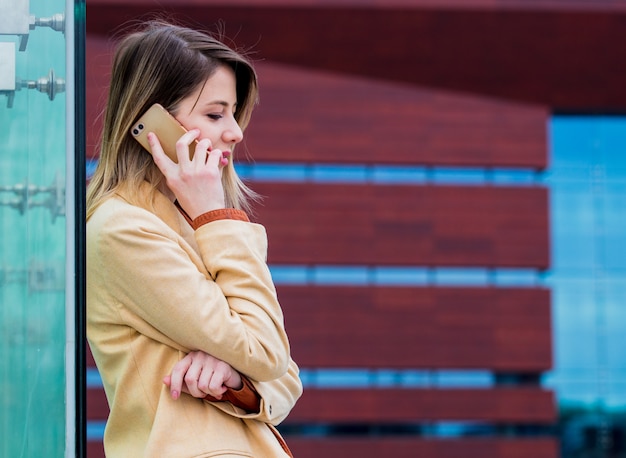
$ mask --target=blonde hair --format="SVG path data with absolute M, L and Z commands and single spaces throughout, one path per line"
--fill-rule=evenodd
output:
M 243 132 L 246 128 L 258 99 L 257 76 L 252 64 L 242 55 L 209 34 L 157 20 L 147 22 L 142 29 L 128 35 L 119 43 L 113 59 L 112 73 L 99 150 L 99 162 L 87 189 L 87 220 L 106 198 L 123 188 L 134 198 L 138 197 L 137 191 L 144 180 L 151 184 L 154 194 L 165 178 L 152 160 L 151 155 L 132 138 L 129 131 L 142 113 L 155 103 L 159 103 L 175 114 L 179 103 L 208 79 L 218 67 L 226 65 L 235 70 L 237 101 L 238 106 L 235 117 Z M 251 211 L 251 202 L 259 197 L 241 181 L 236 172 L 231 158 L 222 175 L 226 206 Z

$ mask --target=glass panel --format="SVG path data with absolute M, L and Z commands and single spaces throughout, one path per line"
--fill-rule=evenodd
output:
M 0 146 L 0 305 L 0 438 L 0 456 L 56 457 L 64 455 L 66 450 L 66 370 L 65 366 L 66 324 L 65 277 L 66 263 L 65 181 L 66 173 L 66 110 L 65 87 L 66 69 L 65 0 L 0 0 Z
M 624 456 L 623 433 L 626 427 L 626 351 L 623 342 L 626 323 L 626 216 L 626 157 L 623 153 L 626 143 L 626 117 L 576 116 L 554 117 L 551 124 L 552 150 L 552 164 L 547 178 L 552 198 L 551 204 L 553 261 L 550 277 L 553 294 L 553 311 L 555 331 L 555 368 L 546 381 L 556 389 L 560 406 L 563 456 L 582 457 Z

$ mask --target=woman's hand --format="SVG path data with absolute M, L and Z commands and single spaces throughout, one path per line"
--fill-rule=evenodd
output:
M 198 141 L 193 158 L 189 159 L 189 147 L 198 137 L 200 133 L 196 128 L 184 134 L 176 143 L 176 148 L 178 163 L 173 162 L 164 152 L 156 135 L 150 131 L 148 138 L 154 161 L 165 177 L 167 186 L 174 194 L 180 205 L 192 219 L 212 210 L 220 209 L 225 207 L 225 198 L 221 178 L 223 167 L 228 164 L 228 157 L 231 151 L 222 151 L 218 149 L 212 149 L 210 140 L 205 138 Z
M 175 364 L 170 375 L 166 376 L 162 382 L 169 387 L 172 399 L 177 399 L 182 391 L 198 398 L 203 398 L 210 395 L 219 400 L 229 387 L 238 390 L 243 386 L 240 374 L 228 364 L 202 351 L 192 351 L 181 360 Z

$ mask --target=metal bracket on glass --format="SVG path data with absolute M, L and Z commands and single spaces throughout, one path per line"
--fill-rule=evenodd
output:
M 54 223 L 57 216 L 65 216 L 65 184 L 61 175 L 57 173 L 53 182 L 50 186 L 42 187 L 27 183 L 27 182 L 10 186 L 0 186 L 0 192 L 12 193 L 17 197 L 10 199 L 0 201 L 0 206 L 7 206 L 17 209 L 23 215 L 27 209 L 35 207 L 44 207 L 50 210 L 52 221 Z M 44 195 L 45 199 L 32 199 L 38 195 Z
M 16 87 L 16 68 L 15 47 L 15 43 L 9 42 L 0 42 L 0 94 L 4 94 L 8 96 L 7 106 L 12 108 Z
M 56 31 L 64 33 L 65 31 L 65 15 L 62 13 L 57 13 L 50 17 L 37 18 L 32 15 L 29 18 L 29 29 L 33 30 L 37 27 L 48 27 Z
M 20 51 L 25 51 L 28 39 L 30 26 L 30 13 L 29 0 L 0 0 L 0 34 L 5 35 L 18 35 L 20 46 Z
M 26 80 L 16 79 L 12 90 L 0 90 L 0 94 L 4 94 L 8 96 L 7 107 L 10 109 L 13 105 L 15 93 L 23 88 L 28 89 L 34 89 L 48 95 L 49 100 L 53 101 L 57 94 L 65 91 L 65 79 L 56 77 L 54 70 L 51 68 L 47 76 L 34 80 Z
M 14 98 L 16 92 L 24 88 L 37 90 L 48 95 L 49 100 L 53 101 L 57 94 L 65 91 L 65 79 L 57 77 L 53 69 L 50 69 L 48 75 L 35 80 L 24 80 L 16 78 L 15 63 L 15 43 L 10 43 L 0 42 L 0 94 L 5 94 L 8 98 L 7 105 L 9 109 L 13 106 Z
M 57 78 L 53 69 L 50 69 L 48 75 L 35 80 L 26 80 L 16 79 L 15 91 L 19 91 L 23 88 L 31 89 L 35 89 L 40 92 L 44 93 L 48 95 L 49 100 L 53 101 L 57 94 L 65 91 L 65 79 L 61 78 Z
M 55 14 L 49 17 L 38 18 L 29 13 L 29 0 L 0 0 L 0 35 L 16 35 L 19 39 L 19 51 L 25 51 L 29 36 L 29 32 L 37 27 L 48 27 L 56 31 L 65 32 L 66 21 L 63 13 Z M 11 41 L 0 41 L 0 93 L 7 96 L 7 107 L 11 108 L 14 102 L 15 92 L 24 88 L 34 89 L 47 94 L 49 99 L 53 100 L 58 93 L 65 91 L 65 79 L 55 77 L 54 70 L 50 70 L 49 74 L 36 80 L 22 80 L 16 78 L 16 70 L 15 43 Z
M 65 17 L 63 13 L 58 13 L 50 17 L 37 18 L 33 15 L 28 15 L 28 26 L 29 30 L 33 30 L 37 27 L 48 27 L 56 31 L 65 32 Z M 2 34 L 8 34 L 17 35 L 19 38 L 19 51 L 25 51 L 28 42 L 29 34 L 27 33 L 15 33 L 5 32 L 4 29 L 0 28 Z
M 27 46 L 29 35 L 29 31 L 35 29 L 35 27 L 49 27 L 56 31 L 65 32 L 65 15 L 61 12 L 50 17 L 38 18 L 30 14 L 29 0 L 0 0 L 0 35 L 16 35 L 19 39 L 19 51 L 25 51 Z

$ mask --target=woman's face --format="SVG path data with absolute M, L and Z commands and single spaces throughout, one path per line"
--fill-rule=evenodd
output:
M 204 85 L 182 100 L 178 107 L 175 117 L 187 130 L 200 129 L 200 135 L 198 139 L 207 138 L 211 141 L 211 149 L 219 149 L 223 151 L 232 151 L 233 147 L 243 139 L 243 133 L 234 116 L 237 106 L 236 81 L 234 70 L 223 64 L 208 79 Z

